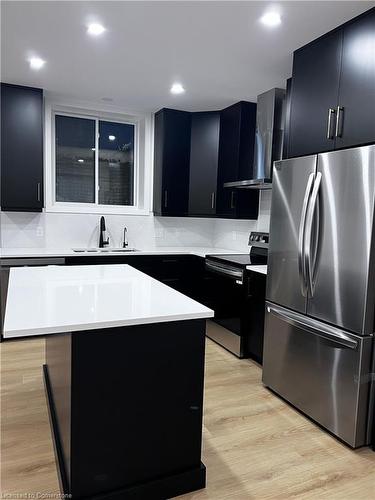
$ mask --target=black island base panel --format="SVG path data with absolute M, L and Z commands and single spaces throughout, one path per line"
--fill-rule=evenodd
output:
M 206 471 L 201 461 L 205 339 L 205 319 L 191 320 L 93 330 L 46 336 L 46 362 L 44 376 L 61 491 L 74 499 L 137 500 L 167 499 L 205 487 Z

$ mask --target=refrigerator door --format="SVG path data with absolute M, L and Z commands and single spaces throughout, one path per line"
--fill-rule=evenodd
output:
M 306 232 L 310 233 L 310 223 L 313 218 L 318 229 L 318 237 L 306 244 L 309 249 L 311 265 L 307 266 L 311 271 L 307 273 L 311 278 L 311 290 L 307 308 L 308 315 L 362 335 L 372 334 L 374 326 L 374 287 L 375 281 L 373 247 L 373 227 L 375 188 L 375 145 L 353 149 L 322 154 L 318 156 L 316 184 L 321 173 L 320 185 L 317 190 L 316 202 L 314 207 L 314 187 L 307 216 Z M 316 263 L 312 262 L 316 253 Z
M 305 220 L 315 176 L 317 156 L 312 156 L 275 162 L 273 173 L 272 204 L 270 228 L 270 239 L 268 255 L 268 268 L 266 298 L 271 301 L 300 312 L 306 312 L 306 295 L 307 291 L 303 253 Z
M 351 446 L 355 448 L 369 443 L 367 432 L 371 354 L 373 342 L 373 337 L 359 336 L 334 328 L 295 312 L 267 303 L 266 307 L 263 368 L 263 383 L 284 398 L 297 408 Z

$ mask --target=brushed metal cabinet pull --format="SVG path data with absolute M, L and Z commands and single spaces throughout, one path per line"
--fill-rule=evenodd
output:
M 168 192 L 169 191 L 165 190 L 164 195 L 164 207 L 167 208 L 168 204 Z
M 39 181 L 37 184 L 37 201 L 40 202 L 41 200 L 41 184 Z
M 234 199 L 235 193 L 233 190 L 231 193 L 231 209 L 234 209 L 235 207 Z
M 337 106 L 336 111 L 336 122 L 335 133 L 335 137 L 342 137 L 342 130 L 343 118 L 343 114 L 344 108 L 340 106 Z
M 327 135 L 327 139 L 331 140 L 334 139 L 334 135 L 332 131 L 332 116 L 336 113 L 335 109 L 331 108 L 329 108 L 328 112 L 328 116 Z
M 215 207 L 215 192 L 212 192 L 211 197 L 211 208 L 214 209 Z

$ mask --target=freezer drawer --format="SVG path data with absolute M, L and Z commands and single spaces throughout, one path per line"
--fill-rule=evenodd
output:
M 263 367 L 263 383 L 311 418 L 351 446 L 355 448 L 369 443 L 367 434 L 370 376 L 371 352 L 373 341 L 372 337 L 356 336 L 271 303 L 266 303 Z

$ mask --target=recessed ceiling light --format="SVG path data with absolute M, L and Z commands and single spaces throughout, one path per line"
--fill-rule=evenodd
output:
M 181 83 L 174 83 L 171 88 L 170 91 L 172 94 L 181 94 L 185 92 L 185 90 Z
M 117 138 L 113 135 L 109 135 L 108 138 L 110 141 L 113 141 Z
M 39 70 L 40 69 L 44 66 L 45 62 L 44 60 L 38 57 L 33 57 L 29 59 L 30 68 L 35 70 Z
M 84 161 L 84 159 L 78 159 L 79 164 L 80 163 L 83 163 Z
M 102 24 L 94 23 L 92 23 L 88 25 L 87 33 L 91 35 L 97 36 L 103 34 L 105 30 L 104 26 L 100 25 Z
M 280 24 L 281 22 L 281 17 L 279 13 L 274 11 L 270 11 L 266 13 L 260 19 L 263 24 L 270 27 L 274 27 Z

